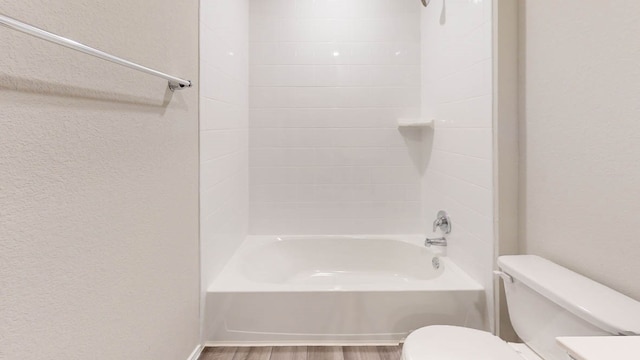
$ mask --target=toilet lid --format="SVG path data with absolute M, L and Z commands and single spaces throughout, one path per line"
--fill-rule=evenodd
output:
M 503 340 L 487 332 L 466 328 L 450 326 L 429 326 L 417 330 L 410 334 L 405 341 L 403 349 L 403 360 L 524 360 L 521 356 Z

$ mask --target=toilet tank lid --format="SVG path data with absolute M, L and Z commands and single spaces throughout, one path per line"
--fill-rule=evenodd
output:
M 538 256 L 530 255 L 517 255 L 515 256 L 502 256 L 498 258 L 498 266 L 505 272 L 532 289 L 582 319 L 612 334 L 621 335 L 640 335 L 640 302 L 634 300 L 599 283 Z

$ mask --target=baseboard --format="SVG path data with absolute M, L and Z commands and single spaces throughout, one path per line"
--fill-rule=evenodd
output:
M 204 346 L 198 344 L 187 360 L 198 360 L 201 354 L 204 349 Z
M 204 347 L 257 347 L 272 346 L 276 347 L 315 346 L 398 346 L 405 341 L 383 341 L 375 340 L 369 341 L 365 340 L 359 341 L 342 341 L 336 340 L 338 341 L 247 341 L 249 342 L 241 341 L 236 342 L 234 341 L 226 341 L 222 342 L 212 341 L 205 342 Z

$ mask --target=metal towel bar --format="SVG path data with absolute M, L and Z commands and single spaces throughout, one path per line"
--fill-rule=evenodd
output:
M 108 61 L 136 70 L 165 79 L 169 82 L 169 87 L 172 91 L 192 87 L 191 81 L 172 76 L 161 72 L 135 63 L 115 56 L 69 39 L 49 32 L 22 22 L 4 15 L 0 14 L 0 24 L 12 29 L 63 46 Z

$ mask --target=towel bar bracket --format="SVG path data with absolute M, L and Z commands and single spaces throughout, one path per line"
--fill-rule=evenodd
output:
M 169 81 L 168 84 L 170 90 L 173 91 L 178 90 L 182 90 L 186 88 L 191 88 L 192 86 L 191 80 L 190 82 L 189 80 L 187 85 L 172 81 Z

